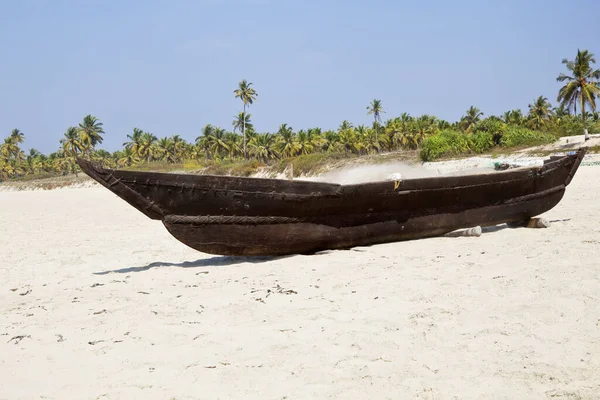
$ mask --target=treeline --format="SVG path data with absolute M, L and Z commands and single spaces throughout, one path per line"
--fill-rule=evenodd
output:
M 257 94 L 251 83 L 242 80 L 233 94 L 242 101 L 243 109 L 232 121 L 232 131 L 207 124 L 191 144 L 178 135 L 160 138 L 137 127 L 128 135 L 122 149 L 111 153 L 96 147 L 103 142 L 103 124 L 94 116 L 88 115 L 76 126 L 69 127 L 62 137 L 57 151 L 46 156 L 32 148 L 26 155 L 20 147 L 24 140 L 24 134 L 17 129 L 13 130 L 0 147 L 0 180 L 28 175 L 77 173 L 76 157 L 83 156 L 97 161 L 110 168 L 124 168 L 158 161 L 166 163 L 180 163 L 186 160 L 222 162 L 250 159 L 266 163 L 276 160 L 317 153 L 339 153 L 347 155 L 361 155 L 403 150 L 418 150 L 422 160 L 427 161 L 447 156 L 488 151 L 496 146 L 511 147 L 548 143 L 561 136 L 580 135 L 588 130 L 595 132 L 600 131 L 600 121 L 594 100 L 600 93 L 600 71 L 592 68 L 595 60 L 592 54 L 584 50 L 578 52 L 574 61 L 562 60 L 570 75 L 560 74 L 556 80 L 565 83 L 557 97 L 558 105 L 553 107 L 546 97 L 540 96 L 529 105 L 526 114 L 517 109 L 498 115 L 486 116 L 473 105 L 459 121 L 449 122 L 430 115 L 412 116 L 406 113 L 381 121 L 385 112 L 381 101 L 375 98 L 367 108 L 367 114 L 374 116 L 372 124 L 356 126 L 344 120 L 336 130 L 324 130 L 317 128 L 296 130 L 284 123 L 276 132 L 257 132 L 246 109 L 255 101 Z

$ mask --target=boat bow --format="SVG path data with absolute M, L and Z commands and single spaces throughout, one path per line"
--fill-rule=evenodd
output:
M 102 168 L 87 160 L 81 158 L 77 158 L 77 163 L 85 173 L 147 216 L 152 219 L 158 220 L 162 220 L 164 216 L 164 212 L 157 204 L 133 190 L 128 186 L 120 181 L 120 179 L 114 176 L 111 170 Z

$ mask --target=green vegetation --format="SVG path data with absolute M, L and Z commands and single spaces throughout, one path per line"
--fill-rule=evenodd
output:
M 242 101 L 243 110 L 233 117 L 232 131 L 207 124 L 192 144 L 177 135 L 160 138 L 139 128 L 134 128 L 123 144 L 123 149 L 112 153 L 96 147 L 102 143 L 104 132 L 102 123 L 93 115 L 86 115 L 80 124 L 66 129 L 57 151 L 47 156 L 32 148 L 27 155 L 20 147 L 26 136 L 15 128 L 0 146 L 0 179 L 28 179 L 77 173 L 76 157 L 90 158 L 108 167 L 160 171 L 181 171 L 248 176 L 267 166 L 280 172 L 292 165 L 295 176 L 311 173 L 343 158 L 388 153 L 397 158 L 403 157 L 398 151 L 418 152 L 423 161 L 488 152 L 500 149 L 539 145 L 549 143 L 562 136 L 570 136 L 600 130 L 600 117 L 596 110 L 595 98 L 600 94 L 600 70 L 591 67 L 597 60 L 586 50 L 578 51 L 574 61 L 562 60 L 569 74 L 560 74 L 556 80 L 565 83 L 557 95 L 558 106 L 553 107 L 546 97 L 539 96 L 529 105 L 527 115 L 520 110 L 510 110 L 499 116 L 485 116 L 483 112 L 474 106 L 469 107 L 459 121 L 449 122 L 430 115 L 412 116 L 407 113 L 381 121 L 385 113 L 381 99 L 373 99 L 367 107 L 367 115 L 373 115 L 373 125 L 355 125 L 344 120 L 337 129 L 324 131 L 319 128 L 295 130 L 283 122 L 277 132 L 256 132 L 247 108 L 254 103 L 259 94 L 245 78 L 232 93 Z

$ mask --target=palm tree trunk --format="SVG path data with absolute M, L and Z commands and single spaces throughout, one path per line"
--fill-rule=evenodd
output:
M 589 139 L 588 131 L 586 126 L 585 111 L 585 100 L 582 94 L 581 99 L 581 103 L 582 107 L 581 108 L 582 116 L 584 131 L 584 141 L 590 140 Z
M 379 125 L 377 120 L 377 116 L 375 116 L 375 130 L 376 138 L 376 142 L 378 142 L 378 130 L 379 126 L 377 125 Z
M 245 112 L 246 104 L 244 101 L 243 112 L 243 125 L 242 129 L 243 137 L 243 144 L 244 158 L 247 159 L 246 139 L 245 130 Z

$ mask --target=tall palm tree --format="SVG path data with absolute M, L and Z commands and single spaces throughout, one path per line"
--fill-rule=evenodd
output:
M 248 80 L 244 79 L 238 83 L 238 89 L 234 90 L 235 98 L 240 98 L 243 103 L 243 110 L 244 116 L 246 113 L 246 107 L 252 104 L 257 96 L 255 89 L 251 87 L 252 83 L 246 81 Z M 245 124 L 245 120 L 244 118 L 242 128 L 244 157 L 247 159 L 246 137 L 245 132 L 246 134 Z
M 373 99 L 367 108 L 367 115 L 372 114 L 374 118 L 375 138 L 378 142 L 378 132 L 381 119 L 381 113 L 384 113 L 381 100 Z
M 102 129 L 103 124 L 95 117 L 91 115 L 86 115 L 83 120 L 79 125 L 79 131 L 80 139 L 81 143 L 85 146 L 85 150 L 88 156 L 91 151 L 97 144 L 102 143 L 103 139 L 101 135 L 104 134 L 103 127 Z
M 582 51 L 578 49 L 575 60 L 571 61 L 566 59 L 561 60 L 571 75 L 567 75 L 562 73 L 556 78 L 558 82 L 568 81 L 559 91 L 557 99 L 567 110 L 573 109 L 575 114 L 577 109 L 577 103 L 580 102 L 583 123 L 585 140 L 589 140 L 588 131 L 586 125 L 586 104 L 591 111 L 595 111 L 596 106 L 595 99 L 600 93 L 600 69 L 593 69 L 592 65 L 596 62 L 594 55 L 586 50 Z

